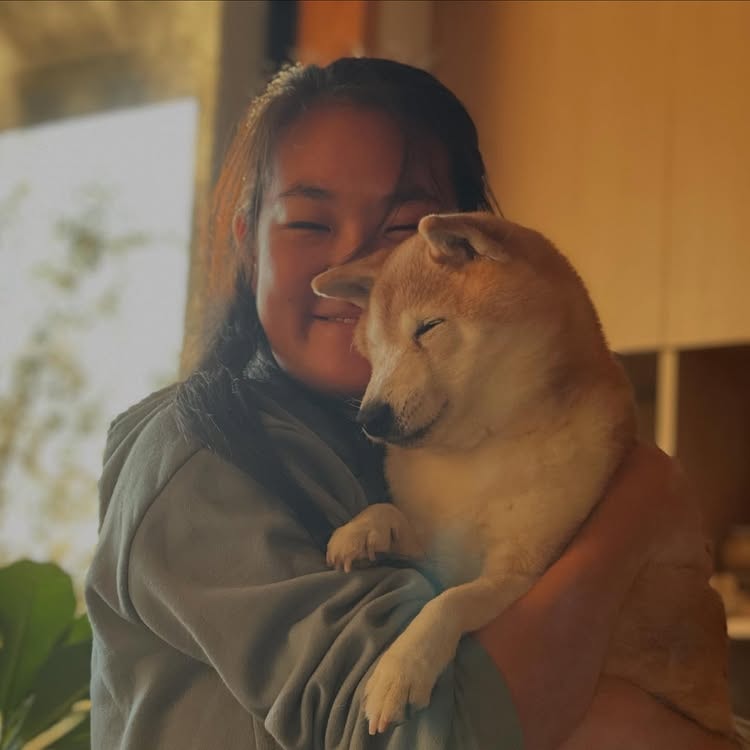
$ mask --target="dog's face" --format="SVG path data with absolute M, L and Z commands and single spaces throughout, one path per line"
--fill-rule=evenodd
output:
M 491 214 L 428 215 L 419 223 L 419 232 L 390 253 L 377 254 L 327 271 L 313 279 L 313 289 L 320 295 L 344 299 L 359 305 L 365 311 L 355 332 L 355 345 L 371 363 L 372 375 L 362 401 L 359 420 L 371 438 L 398 445 L 468 449 L 493 432 L 511 428 L 519 411 L 530 408 L 551 388 L 560 388 L 569 361 L 570 329 L 578 329 L 572 337 L 601 338 L 598 322 L 581 282 L 566 260 L 539 234 Z

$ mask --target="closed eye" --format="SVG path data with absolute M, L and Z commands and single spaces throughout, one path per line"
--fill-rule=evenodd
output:
M 412 234 L 417 232 L 417 224 L 405 224 L 403 225 L 395 225 L 388 227 L 386 231 L 389 233 L 410 233 Z
M 433 319 L 427 320 L 420 323 L 417 328 L 414 335 L 414 339 L 417 340 L 432 329 L 445 322 L 445 320 L 441 318 L 435 318 Z
M 325 232 L 329 231 L 329 226 L 313 222 L 298 221 L 286 224 L 286 228 L 292 229 L 314 231 L 321 231 Z

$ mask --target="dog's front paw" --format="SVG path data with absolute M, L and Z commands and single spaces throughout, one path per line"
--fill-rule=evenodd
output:
M 359 517 L 335 530 L 328 543 L 326 559 L 329 565 L 350 573 L 353 561 L 367 559 L 374 561 L 377 553 L 385 553 L 391 551 L 392 539 L 391 525 L 387 519 L 379 519 L 372 513 L 367 517 Z
M 383 655 L 376 666 L 365 688 L 365 712 L 369 725 L 369 731 L 371 735 L 384 732 L 391 723 L 403 720 L 407 706 L 422 708 L 427 705 L 439 673 L 432 664 L 415 652 L 407 653 L 404 649 L 391 647 Z

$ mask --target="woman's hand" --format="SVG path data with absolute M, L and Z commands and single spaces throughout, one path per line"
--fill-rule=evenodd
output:
M 603 677 L 599 683 L 592 703 L 582 722 L 570 737 L 561 745 L 559 750 L 634 750 L 737 750 L 738 746 L 735 742 L 707 731 L 677 713 L 630 683 L 612 677 Z
M 506 678 L 523 728 L 528 750 L 557 747 L 583 719 L 595 693 L 610 639 L 621 606 L 638 572 L 661 548 L 661 541 L 672 536 L 671 528 L 693 525 L 695 516 L 683 477 L 673 460 L 654 446 L 638 443 L 615 474 L 604 497 L 560 558 L 550 567 L 528 593 L 513 604 L 508 610 L 475 634 Z

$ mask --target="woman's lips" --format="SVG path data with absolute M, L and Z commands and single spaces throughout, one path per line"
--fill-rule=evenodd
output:
M 313 317 L 317 320 L 334 323 L 348 324 L 353 325 L 358 322 L 358 317 L 329 316 L 324 316 L 314 315 Z
M 328 309 L 322 308 L 314 311 L 312 316 L 314 319 L 326 322 L 352 325 L 357 323 L 361 314 L 361 309 L 353 305 L 340 306 L 340 305 L 334 308 L 332 307 Z

